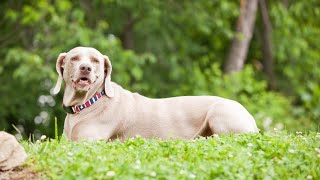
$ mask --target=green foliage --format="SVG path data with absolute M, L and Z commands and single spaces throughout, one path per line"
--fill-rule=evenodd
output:
M 320 71 L 318 67 L 320 66 L 320 55 L 319 51 L 320 43 L 318 37 L 320 37 L 320 22 L 315 17 L 319 16 L 320 12 L 320 5 L 318 0 L 312 0 L 307 3 L 300 1 L 292 3 L 287 7 L 278 2 L 271 8 L 271 14 L 274 27 L 273 36 L 275 57 L 277 58 L 277 69 L 281 78 L 281 84 L 284 91 L 289 92 L 295 96 L 296 105 L 302 105 L 301 113 L 300 116 L 310 118 L 319 123 L 320 115 L 320 95 L 319 91 L 320 87 Z
M 0 82 L 6 86 L 0 86 L 0 94 L 3 94 L 3 108 L 0 109 L 0 128 L 5 130 L 12 131 L 11 124 L 19 124 L 20 131 L 24 132 L 23 135 L 29 136 L 30 133 L 35 134 L 38 139 L 42 131 L 48 135 L 53 137 L 54 133 L 50 127 L 54 127 L 53 120 L 55 116 L 62 120 L 65 115 L 60 105 L 55 105 L 61 103 L 61 95 L 57 98 L 50 93 L 57 77 L 55 70 L 55 62 L 59 53 L 67 51 L 76 46 L 92 46 L 109 56 L 114 63 L 114 74 L 113 78 L 122 85 L 128 86 L 134 82 L 137 84 L 133 87 L 139 90 L 143 90 L 148 89 L 148 84 L 141 82 L 143 74 L 142 68 L 145 64 L 156 62 L 153 54 L 145 53 L 138 55 L 131 51 L 123 49 L 118 38 L 111 34 L 105 35 L 104 32 L 106 25 L 102 22 L 97 23 L 93 30 L 86 24 L 83 10 L 79 8 L 79 4 L 72 4 L 68 1 L 59 1 L 51 5 L 49 1 L 31 1 L 25 4 L 19 9 L 10 9 L 6 12 L 6 16 L 5 20 L 12 24 L 19 26 L 19 28 L 30 29 L 31 32 L 23 31 L 17 37 L 21 43 L 13 43 L 12 47 L 0 51 L 4 58 L 1 64 L 1 77 Z M 60 121 L 60 132 L 62 132 L 62 123 Z M 64 17 L 59 15 L 64 13 Z M 31 29 L 31 26 L 36 27 Z
M 259 128 L 262 130 L 271 130 L 274 128 L 292 130 L 304 130 L 310 128 L 315 128 L 317 126 L 306 120 L 302 121 L 295 120 L 293 114 L 295 110 L 291 105 L 291 99 L 276 92 L 271 92 L 267 91 L 267 82 L 263 80 L 257 81 L 255 76 L 257 74 L 251 66 L 245 67 L 243 71 L 225 76 L 220 69 L 218 64 L 212 64 L 211 66 L 203 71 L 199 66 L 194 65 L 195 69 L 194 74 L 189 76 L 190 82 L 186 83 L 186 85 L 182 86 L 183 94 L 187 94 L 204 95 L 202 94 L 214 95 L 232 99 L 238 101 L 246 107 L 250 113 L 252 113 L 256 120 Z M 180 89 L 177 94 L 181 93 Z M 304 126 L 300 126 L 305 122 Z
M 73 1 L 69 0 L 58 1 L 40 0 L 23 0 L 16 2 L 0 1 L 0 57 L 0 91 L 2 103 L 0 110 L 0 130 L 15 132 L 12 123 L 26 136 L 33 134 L 38 138 L 43 134 L 54 137 L 54 118 L 59 119 L 59 132 L 62 132 L 63 121 L 65 114 L 61 107 L 62 95 L 52 96 L 51 92 L 57 77 L 55 70 L 55 61 L 59 54 L 67 51 L 76 46 L 90 46 L 109 56 L 113 65 L 112 80 L 128 89 L 150 97 L 165 97 L 181 95 L 215 95 L 233 99 L 239 101 L 253 114 L 262 130 L 269 130 L 275 127 L 291 130 L 310 128 L 316 129 L 319 125 L 320 111 L 320 88 L 319 53 L 320 40 L 318 15 L 320 6 L 317 0 L 305 1 L 291 1 L 287 7 L 280 1 L 270 1 L 269 5 L 271 21 L 273 26 L 272 41 L 279 91 L 269 91 L 263 74 L 256 65 L 262 58 L 259 43 L 259 34 L 255 33 L 249 50 L 248 63 L 242 72 L 225 76 L 220 69 L 226 58 L 239 12 L 239 1 L 209 1 L 205 0 L 176 2 L 171 0 L 156 1 L 144 0 Z M 133 42 L 130 50 L 123 48 L 128 46 L 127 37 Z
M 29 156 L 29 158 L 26 165 L 42 174 L 43 178 L 56 179 L 85 179 L 89 178 L 100 179 L 286 179 L 290 177 L 297 179 L 319 179 L 320 175 L 320 155 L 319 142 L 320 134 L 312 132 L 303 135 L 299 131 L 296 135 L 276 131 L 272 133 L 261 134 L 227 135 L 218 137 L 202 138 L 188 141 L 182 140 L 173 140 L 163 141 L 155 139 L 148 140 L 138 137 L 134 139 L 129 139 L 123 142 L 115 141 L 106 143 L 105 141 L 91 142 L 70 142 L 63 138 L 59 141 L 55 140 L 44 140 L 41 142 L 32 143 L 22 142 Z

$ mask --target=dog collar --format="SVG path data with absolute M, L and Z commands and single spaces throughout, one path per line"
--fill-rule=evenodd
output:
M 89 107 L 101 98 L 105 93 L 105 91 L 104 90 L 99 93 L 98 93 L 95 95 L 85 103 L 81 105 L 77 106 L 78 105 L 72 106 L 67 106 L 63 105 L 63 108 L 67 113 L 72 114 L 78 113 L 84 109 Z

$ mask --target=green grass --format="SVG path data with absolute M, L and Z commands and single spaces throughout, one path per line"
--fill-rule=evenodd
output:
M 207 138 L 201 138 L 193 140 L 173 140 L 163 141 L 154 139 L 148 140 L 141 138 L 130 139 L 124 142 L 117 141 L 109 142 L 97 141 L 99 142 L 69 142 L 63 138 L 59 141 L 55 140 L 45 140 L 41 142 L 34 143 L 24 142 L 22 143 L 29 155 L 27 166 L 29 166 L 42 174 L 43 178 L 58 179 L 171 179 L 320 179 L 320 133 L 311 132 L 307 134 L 288 134 L 285 132 L 273 132 L 263 134 L 229 135 Z

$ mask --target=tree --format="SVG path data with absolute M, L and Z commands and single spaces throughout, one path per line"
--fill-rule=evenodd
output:
M 248 50 L 253 33 L 255 23 L 258 0 L 241 0 L 240 3 L 240 14 L 237 21 L 236 32 L 236 33 L 232 41 L 230 49 L 224 66 L 224 71 L 225 73 L 229 73 L 237 71 L 239 71 L 242 69 L 246 59 Z
M 274 71 L 274 66 L 272 48 L 272 27 L 269 16 L 268 11 L 267 2 L 264 0 L 259 0 L 259 4 L 262 20 L 262 59 L 263 69 L 268 78 L 268 82 L 270 89 L 275 89 L 276 87 L 276 81 Z

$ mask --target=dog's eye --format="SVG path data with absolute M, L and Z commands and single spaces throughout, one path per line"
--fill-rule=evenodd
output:
M 78 61 L 80 59 L 77 57 L 73 57 L 72 56 L 71 61 Z
M 91 58 L 91 61 L 94 63 L 99 63 L 99 60 L 95 58 Z

